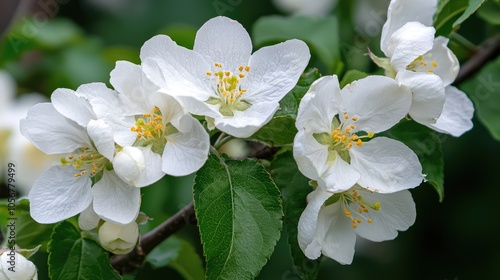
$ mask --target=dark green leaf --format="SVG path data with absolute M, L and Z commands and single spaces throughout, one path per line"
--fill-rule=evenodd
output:
M 340 86 L 342 89 L 345 85 L 349 84 L 354 81 L 357 80 L 367 77 L 368 75 L 367 73 L 357 70 L 350 70 L 348 71 L 347 71 L 340 82 Z
M 468 95 L 474 103 L 477 117 L 489 131 L 496 140 L 500 141 L 500 77 L 500 58 L 484 66 L 479 73 L 471 79 L 467 81 L 462 85 L 461 89 L 468 94 Z
M 79 231 L 70 222 L 64 221 L 55 227 L 49 243 L 49 272 L 50 278 L 54 280 L 79 279 L 83 280 L 100 279 L 112 280 L 115 279 L 121 279 L 121 277 L 112 267 L 110 263 L 108 253 L 94 241 L 83 237 Z
M 496 0 L 497 1 L 489 0 L 491 1 L 486 1 L 482 7 L 478 11 L 478 15 L 487 22 L 493 25 L 500 25 L 500 1 Z
M 340 59 L 339 26 L 336 16 L 331 15 L 326 17 L 318 17 L 296 16 L 291 17 L 275 16 L 270 16 L 262 17 L 256 21 L 253 27 L 253 34 L 252 38 L 254 43 L 258 46 L 262 46 L 269 43 L 274 43 L 295 38 L 300 39 L 308 43 L 312 50 L 327 67 L 332 74 L 338 74 L 342 71 L 343 65 Z
M 297 240 L 298 230 L 298 222 L 301 215 L 307 204 L 306 197 L 312 190 L 308 183 L 309 180 L 300 173 L 294 159 L 291 151 L 286 152 L 278 155 L 272 163 L 270 169 L 271 175 L 282 192 L 285 215 L 284 222 L 284 227 L 288 235 L 288 241 L 293 262 L 293 266 L 292 271 L 302 279 L 316 279 L 320 263 L 320 259 L 314 260 L 309 260 L 304 254 L 300 248 Z
M 253 160 L 247 159 L 242 161 L 226 160 L 215 155 L 211 155 L 204 166 L 197 172 L 194 188 L 194 198 L 196 214 L 207 263 L 206 273 L 207 279 L 254 279 L 270 257 L 279 238 L 282 225 L 282 210 L 280 192 L 262 165 Z
M 443 36 L 448 36 L 452 32 L 457 29 L 462 22 L 468 18 L 482 5 L 485 0 L 440 0 L 439 3 L 437 12 L 434 19 L 434 26 L 436 29 L 436 36 L 442 35 Z
M 201 258 L 195 251 L 191 244 L 186 241 L 173 236 L 165 240 L 150 253 L 147 257 L 147 261 L 151 263 L 154 268 L 159 268 L 167 265 L 178 271 L 185 279 L 190 280 L 204 279 L 205 272 L 203 266 Z
M 486 0 L 469 0 L 469 4 L 467 8 L 463 14 L 453 23 L 453 26 L 454 28 L 458 26 L 464 21 L 468 18 L 481 7 Z
M 305 71 L 300 77 L 297 83 L 293 89 L 289 92 L 286 95 L 280 102 L 280 109 L 275 113 L 275 117 L 282 116 L 289 116 L 295 119 L 297 115 L 299 105 L 302 98 L 306 94 L 313 82 L 322 76 L 316 68 L 310 68 Z
M 439 196 L 440 203 L 444 197 L 444 167 L 442 147 L 442 143 L 447 136 L 438 133 L 428 128 L 413 121 L 404 121 L 394 127 L 386 133 L 392 138 L 396 139 L 402 142 L 415 152 L 418 157 L 423 169 L 423 174 L 426 174 L 426 181 L 435 188 Z

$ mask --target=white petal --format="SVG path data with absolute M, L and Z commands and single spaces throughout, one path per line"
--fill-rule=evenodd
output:
M 323 191 L 320 189 L 316 189 L 307 196 L 307 200 L 308 204 L 301 215 L 298 224 L 298 241 L 299 245 L 309 259 L 317 259 L 321 254 L 321 249 L 315 241 L 317 233 L 318 219 L 318 214 L 323 204 L 332 194 L 328 192 Z
M 377 133 L 388 129 L 393 126 L 406 116 L 409 110 L 411 103 L 411 93 L 407 87 L 402 87 L 393 79 L 382 76 L 369 76 L 352 83 L 344 87 L 341 92 L 343 101 L 342 105 L 349 118 L 346 120 L 341 114 L 341 122 L 347 125 L 355 125 L 353 132 L 360 131 L 373 132 Z M 352 120 L 353 117 L 358 117 L 357 121 Z
M 396 76 L 397 81 L 404 85 L 408 86 L 411 90 L 413 94 L 411 107 L 409 111 L 410 116 L 416 121 L 423 124 L 428 124 L 435 123 L 437 119 L 441 114 L 445 100 L 445 90 L 441 79 L 436 75 L 428 73 L 419 72 L 403 71 Z
M 140 65 L 136 65 L 127 61 L 117 61 L 115 67 L 110 74 L 110 82 L 117 91 L 121 93 L 120 95 L 126 108 L 124 111 L 130 115 L 137 115 L 145 113 L 151 110 L 155 106 L 150 104 L 151 95 L 156 92 L 159 88 L 146 78 Z
M 243 85 L 248 91 L 245 98 L 252 104 L 259 102 L 279 102 L 296 84 L 300 76 L 309 62 L 310 56 L 309 50 L 306 44 L 302 41 L 294 39 L 275 45 L 261 48 L 251 56 L 249 61 L 250 71 L 243 80 Z
M 313 136 L 313 134 L 307 131 L 299 131 L 296 135 L 294 139 L 293 150 L 293 154 L 294 158 L 297 163 L 298 167 L 302 174 L 309 178 L 313 180 L 318 180 L 320 175 L 328 168 L 327 164 L 328 152 L 328 147 L 317 142 L 317 141 Z
M 98 120 L 92 120 L 88 123 L 87 130 L 88 134 L 92 140 L 97 149 L 99 153 L 107 158 L 112 161 L 115 149 L 115 144 L 113 138 L 113 129 L 106 122 L 101 119 Z
M 220 130 L 238 138 L 246 138 L 251 136 L 259 129 L 270 121 L 274 114 L 278 109 L 278 103 L 256 103 L 244 111 L 233 111 L 234 116 L 230 117 L 219 116 L 214 118 L 216 127 Z
M 97 215 L 102 219 L 123 225 L 130 223 L 138 216 L 140 204 L 140 189 L 132 186 L 128 185 L 118 177 L 114 171 L 104 171 L 102 178 L 93 186 L 92 190 L 94 209 Z
M 35 221 L 45 224 L 54 223 L 67 219 L 83 211 L 89 206 L 92 201 L 91 188 L 91 181 L 87 174 L 80 177 L 74 177 L 75 173 L 79 173 L 74 168 L 69 167 L 53 166 L 41 175 L 35 182 L 28 196 L 30 203 L 30 211 L 31 215 Z
M 21 254 L 14 251 L 6 251 L 1 255 L 0 260 L 0 279 L 5 280 L 38 280 L 37 269 L 33 262 L 32 262 L 27 259 Z M 14 252 L 14 254 L 11 253 Z
M 162 178 L 166 174 L 162 170 L 162 165 L 163 161 L 162 160 L 161 155 L 155 153 L 151 151 L 151 145 L 146 147 L 136 147 L 144 154 L 145 165 L 146 167 L 140 175 L 137 180 L 135 187 L 141 187 L 148 186 L 154 183 Z
M 246 66 L 251 55 L 252 47 L 250 36 L 242 25 L 236 21 L 225 17 L 220 16 L 211 19 L 204 24 L 197 32 L 194 45 L 193 50 L 200 54 L 210 63 L 221 63 L 224 70 L 228 70 L 233 72 L 237 71 L 239 66 Z
M 69 153 L 82 146 L 90 146 L 90 140 L 84 128 L 60 114 L 50 103 L 40 103 L 32 107 L 28 112 L 27 117 L 20 122 L 20 126 L 22 135 L 29 139 L 37 148 L 47 154 L 52 154 Z
M 74 90 L 60 88 L 55 90 L 51 97 L 51 100 L 54 107 L 58 112 L 67 118 L 77 123 L 82 126 L 86 126 L 91 119 L 96 119 L 93 109 L 87 99 L 78 95 Z
M 402 190 L 416 187 L 421 183 L 424 178 L 421 165 L 417 157 L 414 152 L 401 142 L 391 139 L 383 137 L 377 137 L 359 147 L 355 145 L 350 149 L 351 161 L 351 165 L 361 172 L 361 177 L 357 184 L 372 191 L 383 193 L 390 193 Z
M 423 0 L 419 1 L 411 0 L 392 0 L 389 6 L 387 16 L 387 20 L 383 27 L 381 37 L 381 48 L 387 56 L 387 48 L 391 35 L 408 22 L 415 21 L 419 22 L 427 26 L 433 26 L 433 17 L 437 9 L 437 0 Z
M 398 231 L 405 231 L 415 222 L 416 214 L 415 204 L 409 191 L 405 190 L 389 194 L 379 194 L 359 189 L 358 191 L 359 195 L 363 196 L 364 201 L 372 204 L 376 202 L 380 202 L 381 207 L 378 211 L 368 208 L 370 212 L 364 212 L 362 216 L 366 219 L 371 219 L 373 223 L 361 222 L 354 231 L 360 236 L 366 239 L 377 242 L 394 239 L 398 235 Z M 358 208 L 356 204 L 351 204 L 350 211 L 357 214 Z
M 191 117 L 192 126 L 192 130 L 187 133 L 181 133 L 181 132 L 168 136 L 168 140 L 163 153 L 162 158 L 163 162 L 162 169 L 167 174 L 175 176 L 182 176 L 190 174 L 202 167 L 208 157 L 209 144 L 209 138 L 208 134 L 198 121 Z
M 156 93 L 152 95 L 152 99 L 154 99 L 155 106 L 157 106 L 161 111 L 164 124 L 171 122 L 175 127 L 177 129 L 182 132 L 188 132 L 192 127 L 192 121 L 185 121 L 184 118 L 188 115 L 190 120 L 192 119 L 186 110 L 180 102 L 173 97 L 167 94 L 161 93 Z
M 302 99 L 299 106 L 296 122 L 296 126 L 298 130 L 306 129 L 311 130 L 317 133 L 322 132 L 330 132 L 332 129 L 331 124 L 334 117 L 339 113 L 339 109 L 342 98 L 340 94 L 340 88 L 337 76 L 325 76 L 315 81 Z
M 341 264 L 351 264 L 353 259 L 356 239 L 356 235 L 353 229 L 351 220 L 344 215 L 341 208 L 341 203 L 337 202 L 321 209 L 318 216 L 317 237 L 320 241 L 322 252 L 324 255 L 335 260 Z
M 78 219 L 78 223 L 79 227 L 83 230 L 91 230 L 97 227 L 100 220 L 99 216 L 97 215 L 93 209 L 93 204 L 91 203 L 84 211 L 80 213 L 80 215 Z
M 151 81 L 171 95 L 176 96 L 189 96 L 204 102 L 213 92 L 206 73 L 212 69 L 211 65 L 207 63 L 203 57 L 196 52 L 177 45 L 168 36 L 162 35 L 158 35 L 145 42 L 141 50 L 141 58 L 143 70 L 146 75 Z
M 346 190 L 350 188 L 360 179 L 361 175 L 358 170 L 357 170 L 348 163 L 342 159 L 336 151 L 334 151 L 335 157 L 334 161 L 332 166 L 326 170 L 326 172 L 320 176 L 322 180 L 318 181 L 320 186 L 331 192 L 341 192 Z
M 465 93 L 452 86 L 445 87 L 446 97 L 442 113 L 435 124 L 428 124 L 427 126 L 435 130 L 443 133 L 447 133 L 453 136 L 458 137 L 473 127 L 472 119 L 474 112 L 474 108 L 472 103 Z
M 454 81 L 458 74 L 459 70 L 459 63 L 457 58 L 451 50 L 447 47 L 449 39 L 441 36 L 434 39 L 434 44 L 433 48 L 429 52 L 431 61 L 435 61 L 437 63 L 437 67 L 435 68 L 433 73 L 439 76 L 443 82 L 444 86 L 448 86 Z
M 403 26 L 392 35 L 388 43 L 387 50 L 387 55 L 390 59 L 392 65 L 396 71 L 401 71 L 406 69 L 408 65 L 420 56 L 425 54 L 432 49 L 433 45 L 435 29 L 432 27 L 427 27 L 417 22 L 409 22 Z

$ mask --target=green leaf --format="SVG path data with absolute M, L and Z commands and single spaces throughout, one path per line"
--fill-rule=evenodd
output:
M 15 222 L 16 226 L 16 238 L 15 238 L 17 245 L 21 248 L 32 248 L 41 245 L 41 249 L 45 251 L 47 248 L 47 244 L 51 236 L 54 225 L 46 224 L 39 224 L 31 218 L 29 211 L 29 201 L 26 199 L 19 199 L 12 213 L 15 216 L 9 215 L 11 213 L 7 205 L 7 201 L 0 203 L 0 216 L 2 220 L 7 221 L 7 218 L 16 218 Z M 7 224 L 1 224 L 2 232 L 6 233 L 3 227 Z
M 64 221 L 55 227 L 49 243 L 49 272 L 50 278 L 54 280 L 79 279 L 105 279 L 109 280 L 118 279 L 122 278 L 112 267 L 110 263 L 108 253 L 94 241 L 83 237 L 79 231 L 69 222 Z
M 340 58 L 339 25 L 336 17 L 331 15 L 326 17 L 318 17 L 296 16 L 289 17 L 277 16 L 268 16 L 259 18 L 255 23 L 253 27 L 252 38 L 254 43 L 258 46 L 264 46 L 265 44 L 274 43 L 294 38 L 302 40 L 309 44 L 312 50 L 327 67 L 332 74 L 338 74 L 342 71 L 343 65 Z
M 448 136 L 436 132 L 428 128 L 413 121 L 403 121 L 384 134 L 386 134 L 390 137 L 398 140 L 402 142 L 415 152 L 418 157 L 423 169 L 423 174 L 426 174 L 426 179 L 428 183 L 434 187 L 438 194 L 440 203 L 444 198 L 444 167 L 442 147 L 442 143 Z
M 469 4 L 467 8 L 463 14 L 453 23 L 453 26 L 454 28 L 458 26 L 462 23 L 468 18 L 481 7 L 486 0 L 469 0 Z
M 272 146 L 279 146 L 293 143 L 293 140 L 297 132 L 295 125 L 295 119 L 297 115 L 299 105 L 302 98 L 309 89 L 312 83 L 320 77 L 319 71 L 315 68 L 312 68 L 305 71 L 298 80 L 297 84 L 280 102 L 280 109 L 275 114 L 272 120 L 253 135 L 249 139 L 257 140 Z
M 481 122 L 488 130 L 494 139 L 500 141 L 500 107 L 497 105 L 500 104 L 500 58 L 483 67 L 477 75 L 465 82 L 460 88 L 469 95 L 475 106 L 475 111 L 478 118 Z
M 486 1 L 482 7 L 478 11 L 478 16 L 485 20 L 487 22 L 493 25 L 500 25 L 500 1 L 496 0 L 495 1 L 489 0 L 491 1 Z
M 340 82 L 340 87 L 342 88 L 346 85 L 352 83 L 353 81 L 361 79 L 366 77 L 370 75 L 366 73 L 358 70 L 350 70 L 348 71 L 347 71 Z
M 292 270 L 300 279 L 311 280 L 316 279 L 320 263 L 320 259 L 315 260 L 311 260 L 306 257 L 299 246 L 297 238 L 298 234 L 298 222 L 301 215 L 307 204 L 306 197 L 312 190 L 308 183 L 309 179 L 303 176 L 300 172 L 294 159 L 291 150 L 278 155 L 272 163 L 270 169 L 271 175 L 282 192 L 285 215 L 284 222 L 284 227 L 288 235 L 288 242 L 293 262 L 293 266 Z
M 190 280 L 204 279 L 205 272 L 203 266 L 201 258 L 195 251 L 192 245 L 186 241 L 173 236 L 165 240 L 148 255 L 146 259 L 154 268 L 159 268 L 167 265 L 173 268 L 181 274 L 185 279 Z
M 196 215 L 207 263 L 206 272 L 207 279 L 252 279 L 256 277 L 261 269 L 270 257 L 279 238 L 282 225 L 281 218 L 283 214 L 280 196 L 280 192 L 262 165 L 253 160 L 247 159 L 242 161 L 228 160 L 215 155 L 210 155 L 204 166 L 197 172 L 194 188 L 194 199 Z
M 485 0 L 440 0 L 438 6 L 438 10 L 435 16 L 434 21 L 434 26 L 436 29 L 436 36 L 442 35 L 443 36 L 448 36 L 452 32 L 458 28 L 460 24 L 468 18 L 482 5 Z

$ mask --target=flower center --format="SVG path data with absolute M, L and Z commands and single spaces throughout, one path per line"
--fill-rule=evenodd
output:
M 420 56 L 411 63 L 408 65 L 406 69 L 411 71 L 418 72 L 424 72 L 433 73 L 438 66 L 438 62 L 431 60 L 432 54 L 430 53 L 426 53 L 428 54 L 423 55 Z
M 341 202 L 343 206 L 343 212 L 346 217 L 351 219 L 353 228 L 357 228 L 358 224 L 361 224 L 364 220 L 369 224 L 373 224 L 373 220 L 368 218 L 364 216 L 365 213 L 369 213 L 371 210 L 380 211 L 381 207 L 381 203 L 378 201 L 374 203 L 371 203 L 365 200 L 363 196 L 359 195 L 355 189 L 341 193 L 340 196 Z M 345 206 L 353 204 L 358 208 L 356 212 L 350 212 Z
M 137 133 L 137 139 L 133 146 L 138 146 L 145 147 L 152 144 L 152 151 L 161 155 L 167 142 L 167 137 L 172 134 L 178 133 L 178 130 L 168 121 L 165 125 L 165 121 L 159 108 L 155 106 L 149 113 L 146 113 L 141 116 L 136 116 L 135 126 L 132 126 L 130 130 Z
M 219 110 L 220 113 L 225 116 L 234 116 L 234 111 L 244 111 L 250 107 L 250 103 L 242 99 L 244 94 L 247 90 L 242 87 L 242 81 L 250 70 L 250 66 L 239 66 L 237 74 L 230 71 L 222 69 L 222 64 L 215 62 L 214 66 L 218 69 L 213 72 L 209 71 L 205 74 L 212 79 L 214 89 L 216 96 L 212 96 L 207 100 L 205 102 L 211 105 L 220 105 Z
M 93 177 L 104 169 L 109 161 L 106 157 L 102 156 L 97 150 L 90 148 L 86 146 L 82 146 L 73 153 L 67 156 L 60 159 L 61 163 L 63 167 L 67 166 L 71 166 L 81 172 L 75 173 L 74 177 L 80 177 L 88 173 L 92 177 Z
M 326 132 L 322 133 L 314 133 L 313 136 L 316 140 L 320 144 L 328 146 L 329 151 L 337 151 L 342 157 L 346 150 L 350 149 L 355 145 L 361 147 L 363 144 L 363 139 L 373 138 L 374 134 L 373 132 L 369 132 L 365 135 L 360 135 L 351 132 L 357 127 L 353 124 L 359 119 L 356 117 L 350 117 L 346 112 L 343 115 L 344 122 L 341 122 L 335 117 L 332 122 L 332 127 L 337 127 L 330 132 L 331 133 Z M 344 155 L 347 157 L 349 155 Z

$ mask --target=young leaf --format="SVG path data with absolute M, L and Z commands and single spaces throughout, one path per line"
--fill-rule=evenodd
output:
M 331 74 L 339 74 L 344 66 L 340 59 L 339 26 L 337 18 L 332 15 L 325 17 L 318 17 L 296 16 L 291 17 L 273 16 L 262 17 L 254 23 L 252 36 L 253 42 L 258 46 L 262 46 L 267 43 L 272 43 L 295 38 L 300 39 L 308 43 L 312 50 L 317 56 L 328 68 Z
M 475 12 L 479 9 L 486 0 L 469 0 L 469 4 L 467 8 L 463 14 L 453 23 L 453 27 L 455 28 L 468 18 Z
M 95 241 L 82 237 L 81 233 L 69 222 L 64 221 L 55 227 L 49 243 L 49 275 L 52 280 L 79 279 L 121 279 L 121 277 L 113 268 L 110 263 L 108 253 L 99 245 Z
M 483 4 L 485 0 L 440 0 L 439 3 L 437 12 L 434 19 L 434 26 L 436 29 L 436 36 L 440 35 L 444 36 L 448 36 L 452 32 L 458 28 L 461 23 L 469 17 Z
M 194 188 L 194 202 L 196 214 L 207 263 L 206 272 L 207 279 L 251 279 L 255 277 L 270 257 L 279 238 L 282 225 L 281 217 L 283 216 L 279 191 L 262 165 L 253 160 L 248 159 L 241 161 L 227 160 L 217 155 L 210 155 L 205 165 L 197 172 Z
M 423 174 L 427 174 L 425 178 L 429 184 L 433 186 L 438 193 L 440 203 L 444 198 L 444 167 L 442 147 L 442 142 L 446 139 L 446 135 L 439 134 L 424 126 L 412 121 L 405 121 L 400 123 L 387 132 L 388 136 L 402 142 L 415 152 L 418 157 L 423 169 Z
M 288 241 L 293 262 L 293 266 L 292 271 L 301 279 L 316 279 L 320 263 L 320 259 L 315 260 L 311 260 L 306 257 L 299 246 L 297 237 L 298 233 L 298 222 L 301 215 L 307 204 L 306 197 L 312 190 L 308 183 L 309 179 L 303 176 L 298 169 L 291 151 L 286 152 L 278 155 L 272 163 L 270 169 L 271 175 L 282 192 L 285 216 L 284 219 L 284 227 L 288 235 Z
M 346 85 L 356 80 L 358 80 L 366 77 L 369 76 L 367 73 L 357 70 L 348 70 L 344 75 L 340 83 L 340 87 L 342 88 Z
M 497 105 L 500 104 L 500 58 L 484 66 L 478 74 L 464 83 L 461 88 L 471 99 L 474 103 L 477 117 L 489 131 L 493 138 L 500 141 L 500 107 Z
M 165 240 L 148 255 L 146 259 L 154 268 L 159 268 L 167 265 L 171 267 L 181 274 L 186 280 L 193 280 L 204 279 L 205 272 L 203 266 L 201 258 L 195 251 L 191 244 L 186 241 L 173 236 Z

